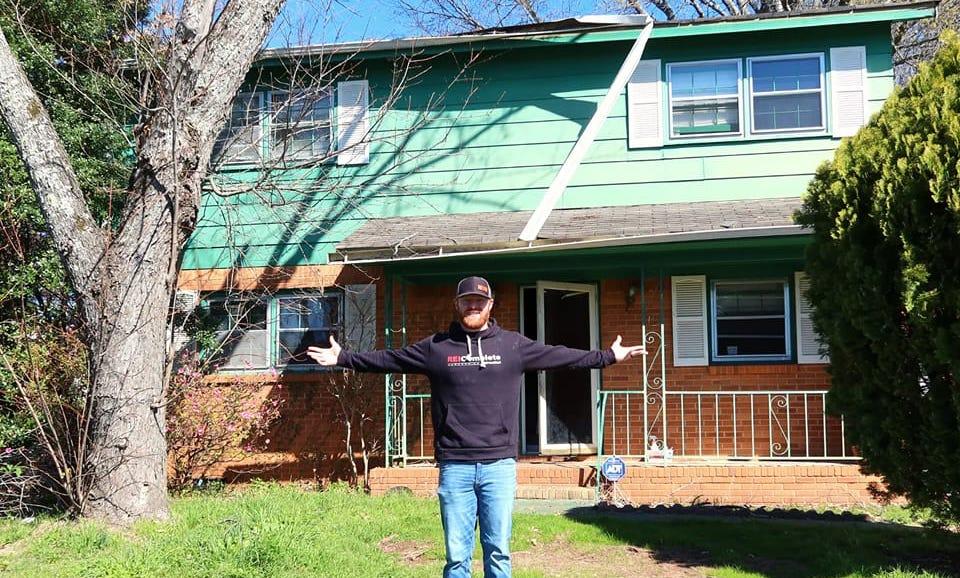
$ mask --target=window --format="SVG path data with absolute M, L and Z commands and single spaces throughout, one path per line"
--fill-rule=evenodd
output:
M 668 65 L 670 91 L 671 137 L 727 135 L 740 133 L 740 60 L 676 64 Z
M 754 132 L 825 128 L 824 120 L 823 59 L 822 55 L 805 55 L 799 56 L 748 59 L 751 80 L 752 128 Z
M 328 347 L 330 334 L 341 336 L 341 295 L 283 297 L 278 298 L 279 317 L 277 365 L 315 365 L 313 361 L 306 357 L 305 352 L 309 346 Z
M 271 157 L 275 160 L 308 160 L 322 157 L 330 152 L 332 94 L 331 90 L 299 90 L 284 92 L 272 92 L 271 97 Z
M 246 163 L 259 162 L 261 158 L 261 125 L 262 93 L 241 93 L 234 100 L 230 115 L 225 126 L 216 139 L 212 156 L 216 163 Z
M 269 366 L 269 332 L 267 324 L 267 302 L 234 299 L 230 300 L 207 301 L 205 312 L 213 329 L 217 347 L 211 352 L 213 364 L 223 369 L 244 369 L 265 368 Z
M 714 361 L 731 360 L 790 360 L 788 285 L 785 280 L 764 280 L 760 281 L 715 281 L 712 286 L 713 306 L 713 357 Z

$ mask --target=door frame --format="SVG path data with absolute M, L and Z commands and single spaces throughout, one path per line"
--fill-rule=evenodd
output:
M 572 448 L 573 454 L 591 454 L 597 452 L 597 420 L 595 408 L 598 402 L 600 379 L 600 369 L 591 369 L 590 374 L 590 407 L 585 408 L 591 420 L 591 444 L 547 444 L 547 424 L 546 375 L 545 371 L 538 371 L 538 396 L 539 410 L 538 414 L 539 454 L 544 455 L 569 455 Z M 536 286 L 537 308 L 537 339 L 543 344 L 545 329 L 544 302 L 544 290 L 552 289 L 587 293 L 588 298 L 589 348 L 599 349 L 599 326 L 597 297 L 598 291 L 596 284 L 543 281 L 537 281 Z

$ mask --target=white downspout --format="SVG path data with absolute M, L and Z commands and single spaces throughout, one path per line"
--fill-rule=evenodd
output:
M 520 234 L 519 239 L 528 242 L 535 240 L 559 198 L 563 193 L 595 139 L 641 58 L 645 47 L 653 28 L 653 20 L 647 16 L 647 22 L 623 63 L 612 84 L 583 132 L 578 139 L 531 217 Z

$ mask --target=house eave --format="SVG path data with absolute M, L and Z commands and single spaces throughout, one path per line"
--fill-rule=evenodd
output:
M 328 255 L 330 262 L 357 265 L 367 265 L 406 262 L 421 262 L 438 260 L 514 254 L 527 254 L 565 250 L 590 249 L 703 241 L 808 235 L 812 231 L 797 225 L 711 230 L 564 241 L 542 240 L 491 244 L 480 246 L 446 246 L 357 248 Z

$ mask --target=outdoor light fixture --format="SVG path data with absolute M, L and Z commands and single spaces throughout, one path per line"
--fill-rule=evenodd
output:
M 627 308 L 631 307 L 635 301 L 638 292 L 638 288 L 635 283 L 631 283 L 628 288 L 626 292 L 626 304 Z

